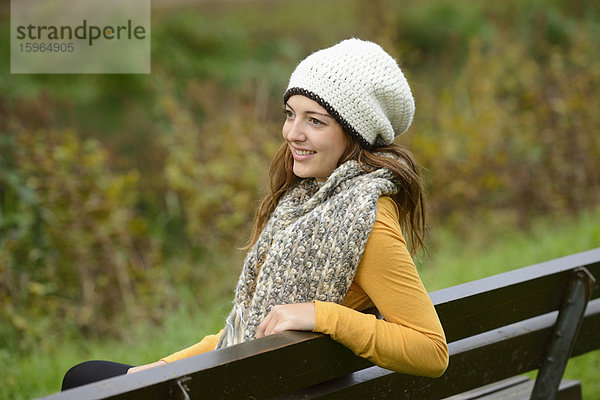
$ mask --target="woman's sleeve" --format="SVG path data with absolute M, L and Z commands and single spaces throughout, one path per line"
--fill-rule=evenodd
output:
M 434 377 L 440 376 L 446 369 L 448 362 L 448 350 L 443 330 L 434 307 L 423 285 L 403 238 L 398 220 L 398 209 L 390 197 L 382 197 L 378 202 L 378 212 L 376 221 L 365 248 L 354 282 L 372 301 L 385 320 L 378 320 L 372 315 L 359 312 L 345 306 L 326 302 L 315 302 L 316 318 L 315 331 L 327 334 L 353 351 L 357 355 L 368 359 L 379 366 L 399 372 Z
M 191 346 L 161 359 L 162 360 L 168 363 L 199 354 L 207 352 L 214 350 L 218 342 L 223 331 L 222 329 L 218 334 L 214 334 L 205 336 L 201 341 Z

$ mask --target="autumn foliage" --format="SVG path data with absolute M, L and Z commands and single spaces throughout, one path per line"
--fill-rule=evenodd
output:
M 17 76 L 1 71 L 0 92 L 0 347 L 25 349 L 33 342 L 70 329 L 88 334 L 117 333 L 120 321 L 158 321 L 177 304 L 178 285 L 198 287 L 198 302 L 209 301 L 208 295 L 223 295 L 232 289 L 249 226 L 264 184 L 269 161 L 281 141 L 281 94 L 296 63 L 306 54 L 352 35 L 377 41 L 398 59 L 413 89 L 418 111 L 413 126 L 399 141 L 409 146 L 422 164 L 427 181 L 432 227 L 442 223 L 464 232 L 474 219 L 526 229 L 532 216 L 573 214 L 600 201 L 600 41 L 598 8 L 585 1 L 508 1 L 500 3 L 432 0 L 410 5 L 400 2 L 329 2 L 310 18 L 290 2 L 286 7 L 273 2 L 153 10 L 151 75 Z

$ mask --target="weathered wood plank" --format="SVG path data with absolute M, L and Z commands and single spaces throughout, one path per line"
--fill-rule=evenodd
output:
M 469 400 L 480 399 L 485 396 L 489 396 L 507 390 L 509 390 L 531 380 L 526 376 L 520 375 L 487 385 L 459 394 L 443 399 L 444 400 Z
M 558 309 L 563 296 L 564 289 L 574 268 L 579 267 L 586 267 L 593 276 L 600 282 L 600 248 L 492 276 L 437 291 L 430 294 L 444 328 L 448 342 L 450 342 L 538 315 L 544 314 Z M 597 286 L 592 295 L 592 299 L 600 296 L 600 286 Z
M 196 356 L 126 376 L 120 376 L 45 397 L 44 400 L 117 399 L 162 399 L 169 398 L 180 391 L 176 381 L 182 378 L 193 378 L 185 382 L 190 394 L 202 398 L 219 398 L 223 396 L 228 399 L 247 399 L 250 392 L 256 398 L 266 398 L 337 377 L 374 365 L 366 360 L 356 356 L 344 346 L 321 334 L 306 332 L 284 332 L 244 344 Z
M 544 354 L 545 347 L 552 330 L 558 312 L 553 312 L 495 330 L 453 342 L 449 344 L 450 362 L 448 369 L 441 378 L 433 379 L 399 374 L 375 366 L 361 371 L 290 394 L 281 396 L 277 399 L 295 400 L 302 399 L 341 399 L 345 400 L 374 398 L 381 399 L 441 399 L 526 372 L 537 369 Z M 599 348 L 598 333 L 600 329 L 600 298 L 589 303 L 572 355 L 575 356 Z
M 443 399 L 444 400 L 529 400 L 534 386 L 534 381 L 525 376 L 521 375 L 489 385 Z M 561 380 L 556 399 L 554 400 L 581 400 L 581 386 L 578 381 L 570 380 Z

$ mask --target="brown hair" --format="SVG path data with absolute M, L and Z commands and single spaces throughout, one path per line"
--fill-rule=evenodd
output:
M 413 155 L 403 146 L 396 144 L 392 144 L 367 150 L 347 134 L 349 144 L 339 161 L 338 166 L 351 159 L 357 160 L 361 168 L 367 172 L 384 167 L 389 169 L 395 176 L 400 189 L 397 194 L 392 197 L 399 209 L 399 221 L 408 240 L 410 251 L 414 255 L 421 249 L 425 249 L 426 219 L 422 179 L 419 171 L 419 167 Z M 287 142 L 284 142 L 276 153 L 271 164 L 269 172 L 269 192 L 263 199 L 257 209 L 249 242 L 245 248 L 249 248 L 256 243 L 262 230 L 284 193 L 290 188 L 296 185 L 302 178 L 297 177 L 293 172 L 293 158 Z

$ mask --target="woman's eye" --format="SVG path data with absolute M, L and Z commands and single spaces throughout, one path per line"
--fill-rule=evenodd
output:
M 308 120 L 312 125 L 317 126 L 322 126 L 323 124 L 322 122 L 317 119 L 313 117 L 312 117 Z
M 283 109 L 283 112 L 285 116 L 287 119 L 292 118 L 293 118 L 294 115 L 292 111 L 290 110 L 285 109 L 284 111 Z

